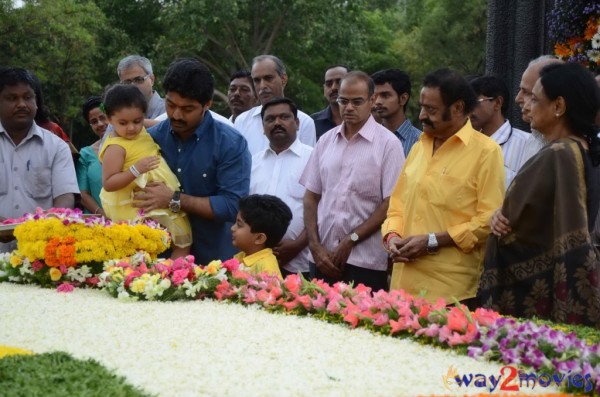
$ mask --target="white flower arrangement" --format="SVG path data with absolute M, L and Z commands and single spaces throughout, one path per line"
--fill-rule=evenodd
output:
M 133 384 L 162 397 L 175 396 L 398 396 L 450 394 L 441 381 L 451 366 L 464 373 L 499 374 L 502 364 L 482 362 L 447 351 L 426 346 L 407 339 L 390 338 L 359 329 L 352 330 L 340 325 L 326 323 L 312 318 L 268 313 L 255 306 L 248 307 L 210 300 L 175 302 L 133 302 L 124 304 L 97 290 L 79 290 L 70 294 L 59 294 L 55 291 L 29 286 L 0 283 L 0 344 L 24 348 L 36 352 L 65 351 L 79 358 L 94 358 L 126 378 Z M 478 388 L 458 389 L 459 394 L 477 394 L 486 391 Z M 556 389 L 548 388 L 534 391 L 556 393 Z

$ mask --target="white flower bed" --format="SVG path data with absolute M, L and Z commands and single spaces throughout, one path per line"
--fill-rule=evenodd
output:
M 121 302 L 97 290 L 77 290 L 70 294 L 61 294 L 51 289 L 0 283 L 0 344 L 29 349 L 35 352 L 65 351 L 79 358 L 94 358 L 144 390 L 162 396 L 398 396 L 456 394 L 443 387 L 443 378 L 451 365 L 461 373 L 497 375 L 503 365 L 481 362 L 407 340 L 375 335 L 361 329 L 351 330 L 341 325 L 328 324 L 314 319 L 268 313 L 256 308 L 211 301 L 166 303 L 154 302 Z M 459 389 L 453 388 L 461 394 L 487 392 L 482 388 Z M 556 392 L 556 390 L 536 388 L 536 392 Z

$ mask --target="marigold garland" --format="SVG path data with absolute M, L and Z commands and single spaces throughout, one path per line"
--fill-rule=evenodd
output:
M 168 248 L 170 241 L 169 233 L 157 223 L 151 220 L 122 223 L 114 223 L 101 217 L 86 217 L 79 210 L 57 209 L 46 211 L 39 209 L 35 212 L 15 221 L 19 223 L 14 230 L 14 235 L 17 239 L 17 249 L 4 259 L 0 258 L 0 280 L 25 283 L 35 283 L 45 286 L 61 286 L 62 291 L 70 289 L 62 283 L 94 285 L 98 280 L 97 276 L 102 270 L 102 263 L 110 259 L 130 256 L 138 252 L 145 252 L 152 260 Z

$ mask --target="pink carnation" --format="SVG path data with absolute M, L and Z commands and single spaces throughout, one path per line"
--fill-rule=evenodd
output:
M 240 264 L 240 263 L 237 259 L 233 258 L 222 263 L 222 265 L 227 271 L 232 273 L 239 268 Z
M 73 285 L 67 282 L 63 282 L 57 289 L 57 292 L 62 293 L 69 293 L 73 291 L 74 289 Z
M 175 286 L 182 285 L 187 278 L 189 273 L 188 269 L 183 269 L 175 270 L 173 273 L 172 277 L 172 281 Z
M 32 269 L 36 272 L 40 271 L 44 267 L 44 263 L 39 260 L 35 260 L 32 264 Z

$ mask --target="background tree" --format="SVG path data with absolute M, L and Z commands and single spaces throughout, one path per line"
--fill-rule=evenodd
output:
M 88 127 L 82 124 L 79 113 L 80 105 L 88 95 L 101 93 L 105 86 L 117 81 L 116 68 L 119 59 L 128 54 L 140 54 L 152 60 L 157 81 L 155 87 L 162 94 L 160 80 L 169 64 L 177 57 L 190 56 L 199 58 L 213 71 L 217 82 L 214 110 L 228 116 L 225 98 L 229 75 L 238 68 L 249 68 L 253 56 L 270 53 L 281 57 L 286 64 L 290 78 L 286 92 L 308 114 L 326 106 L 321 94 L 324 69 L 331 64 L 343 63 L 371 74 L 379 69 L 395 67 L 407 70 L 413 81 L 413 98 L 417 98 L 421 79 L 427 71 L 446 65 L 467 74 L 483 73 L 485 52 L 486 0 L 335 0 L 324 2 L 301 0 L 26 0 L 22 8 L 14 8 L 11 0 L 0 0 L 0 60 L 3 65 L 23 66 L 34 71 L 42 81 L 46 102 L 78 147 L 94 139 Z M 416 121 L 416 100 L 412 99 L 409 114 Z

